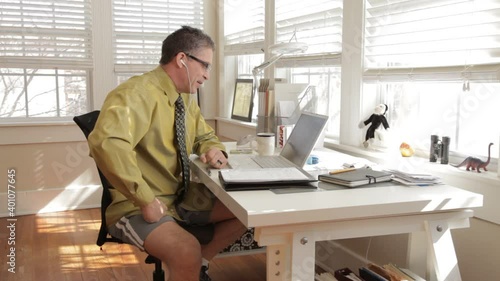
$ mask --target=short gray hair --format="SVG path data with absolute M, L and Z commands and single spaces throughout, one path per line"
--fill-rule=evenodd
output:
M 179 52 L 183 52 L 187 53 L 192 54 L 201 49 L 210 48 L 214 51 L 215 49 L 215 44 L 211 37 L 198 28 L 194 28 L 189 26 L 183 26 L 169 35 L 168 35 L 163 42 L 162 47 L 162 53 L 160 61 L 160 64 L 164 65 L 171 61 Z

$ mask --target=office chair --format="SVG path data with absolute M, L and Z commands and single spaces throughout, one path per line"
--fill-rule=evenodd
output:
M 99 232 L 96 243 L 100 247 L 108 242 L 124 243 L 119 239 L 113 237 L 108 233 L 105 213 L 112 200 L 111 195 L 109 190 L 114 188 L 111 185 L 101 172 L 99 168 L 97 168 L 103 189 L 101 200 L 101 223 Z M 100 111 L 96 110 L 79 116 L 74 116 L 73 121 L 77 124 L 84 134 L 86 139 L 92 131 L 98 118 Z M 201 244 L 207 244 L 212 240 L 213 236 L 214 228 L 213 224 L 202 226 L 192 226 L 180 223 L 183 228 L 195 236 Z M 150 264 L 154 264 L 155 268 L 153 272 L 153 281 L 161 281 L 165 280 L 164 273 L 161 260 L 149 254 L 145 259 L 145 263 Z

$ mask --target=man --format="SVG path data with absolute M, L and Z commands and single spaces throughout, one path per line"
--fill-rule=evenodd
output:
M 205 271 L 208 261 L 224 248 L 233 242 L 245 232 L 245 228 L 224 205 L 219 202 L 204 186 L 189 182 L 189 167 L 183 160 L 183 149 L 189 154 L 194 153 L 200 155 L 201 160 L 215 168 L 224 168 L 227 163 L 227 154 L 211 127 L 206 124 L 192 95 L 209 78 L 215 45 L 211 38 L 199 29 L 184 26 L 164 39 L 160 64 L 157 68 L 140 76 L 132 77 L 108 94 L 95 127 L 88 140 L 91 154 L 100 169 L 114 188 L 110 190 L 113 200 L 106 213 L 109 233 L 137 247 L 162 260 L 168 266 L 169 280 L 178 281 L 210 280 Z M 215 224 L 214 237 L 209 244 L 201 246 L 197 239 L 177 224 L 179 219 L 191 224 Z M 180 134 L 177 127 L 182 127 Z

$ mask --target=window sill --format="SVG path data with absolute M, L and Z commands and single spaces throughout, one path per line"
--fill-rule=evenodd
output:
M 46 126 L 55 126 L 66 125 L 70 125 L 74 124 L 71 118 L 66 119 L 62 119 L 60 118 L 56 120 L 47 120 L 33 121 L 19 120 L 14 121 L 10 120 L 9 123 L 0 124 L 0 128 L 7 127 L 25 127 Z
M 385 167 L 407 171 L 411 171 L 430 174 L 441 177 L 443 182 L 469 191 L 484 195 L 484 206 L 475 210 L 475 216 L 482 219 L 498 224 L 500 224 L 500 214 L 496 198 L 500 198 L 500 175 L 496 170 L 492 168 L 485 172 L 478 173 L 475 171 L 467 171 L 463 168 L 457 168 L 450 165 L 444 165 L 439 163 L 432 163 L 426 158 L 419 157 L 415 156 L 411 157 L 401 157 L 398 150 L 397 153 L 371 151 L 358 147 L 341 145 L 331 140 L 325 140 L 324 147 L 358 157 L 365 158 L 373 162 L 381 164 Z
M 218 122 L 231 124 L 240 126 L 245 128 L 254 129 L 257 127 L 257 124 L 252 122 L 246 122 L 238 120 L 231 119 L 223 117 L 217 117 L 215 118 Z
M 403 169 L 408 169 L 421 170 L 425 172 L 433 172 L 451 176 L 466 177 L 471 178 L 471 173 L 475 175 L 481 180 L 500 182 L 500 174 L 497 173 L 495 165 L 490 165 L 486 168 L 489 168 L 487 172 L 478 173 L 475 171 L 465 171 L 464 167 L 458 168 L 448 165 L 439 164 L 439 161 L 435 163 L 429 162 L 428 158 L 423 158 L 418 156 L 408 157 L 401 157 L 399 151 L 393 152 L 382 152 L 364 149 L 363 148 L 344 145 L 339 144 L 335 141 L 325 139 L 325 147 L 361 157 L 366 158 L 377 163 L 392 166 L 399 166 Z
M 27 123 L 9 124 L 0 126 L 0 145 L 9 145 L 27 144 L 48 143 L 69 142 L 80 141 L 85 141 L 84 135 L 75 123 L 68 121 L 62 121 L 55 123 L 47 123 L 39 124 Z

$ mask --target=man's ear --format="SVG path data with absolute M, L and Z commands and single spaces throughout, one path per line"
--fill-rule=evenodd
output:
M 177 64 L 179 68 L 186 67 L 187 67 L 185 62 L 186 58 L 186 57 L 185 53 L 181 52 L 180 52 L 176 55 L 175 59 Z

